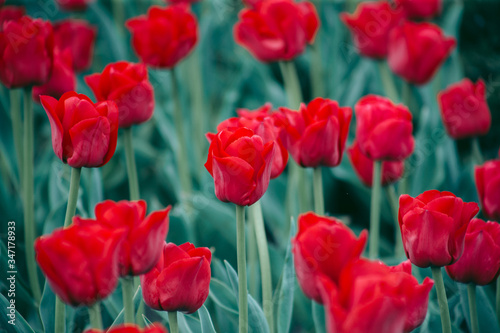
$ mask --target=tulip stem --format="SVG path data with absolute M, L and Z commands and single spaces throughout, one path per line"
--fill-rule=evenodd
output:
M 179 332 L 178 328 L 177 311 L 170 311 L 169 313 L 168 311 L 168 316 L 170 329 L 169 333 L 177 333 Z
M 440 310 L 442 326 L 442 333 L 452 333 L 450 316 L 447 299 L 443 278 L 442 274 L 441 267 L 431 267 L 432 273 L 435 283 L 436 291 Z
M 190 170 L 188 161 L 187 152 L 187 147 L 184 134 L 184 126 L 182 109 L 181 105 L 179 92 L 178 81 L 174 70 L 172 67 L 171 72 L 172 98 L 174 103 L 174 118 L 175 126 L 177 131 L 177 135 L 179 142 L 177 149 L 177 160 L 178 170 L 180 178 L 181 186 L 185 194 L 191 194 L 192 190 L 192 186 L 190 174 L 189 170 Z
M 122 293 L 124 308 L 124 323 L 135 323 L 134 312 L 134 307 L 133 298 L 134 286 L 133 277 L 127 276 L 121 278 L 122 288 Z
M 469 307 L 471 330 L 472 333 L 479 333 L 479 328 L 478 317 L 476 299 L 476 286 L 474 283 L 470 283 L 467 285 L 468 299 L 469 303 Z
M 71 223 L 72 219 L 76 212 L 76 208 L 77 204 L 79 187 L 81 172 L 81 168 L 71 168 L 71 176 L 68 200 L 64 224 L 64 227 L 68 227 Z
M 483 164 L 484 160 L 482 155 L 478 137 L 475 137 L 473 138 L 472 139 L 471 147 L 472 151 L 472 155 L 476 165 L 480 165 Z
M 23 178 L 24 210 L 25 252 L 27 264 L 28 277 L 33 297 L 36 303 L 40 303 L 41 294 L 35 258 L 34 245 L 34 241 L 36 237 L 36 228 L 34 218 L 34 146 L 34 124 L 33 107 L 31 95 L 31 88 L 24 88 L 24 135 Z
M 323 189 L 322 174 L 322 170 L 320 166 L 314 168 L 313 178 L 314 196 L 314 202 L 315 210 L 316 214 L 320 215 L 324 215 L 324 204 Z
M 237 205 L 236 206 L 237 241 L 237 264 L 238 272 L 239 304 L 239 333 L 246 333 L 248 330 L 248 313 L 247 290 L 246 262 L 245 237 L 245 207 Z
M 57 333 L 64 333 L 65 331 L 65 305 L 62 301 L 58 296 L 56 296 L 55 303 L 55 313 L 54 328 L 54 332 Z
M 11 89 L 10 92 L 11 119 L 12 123 L 13 139 L 17 159 L 19 176 L 19 185 L 22 189 L 22 176 L 23 165 L 22 161 L 23 157 L 23 148 L 22 146 L 23 134 L 21 114 L 22 112 L 20 102 L 21 97 L 18 89 Z
M 95 329 L 103 329 L 102 317 L 101 315 L 100 302 L 97 302 L 92 305 L 88 307 L 89 316 L 90 322 L 91 327 Z
M 386 195 L 390 205 L 393 218 L 395 225 L 395 251 L 394 249 L 395 256 L 399 258 L 405 255 L 400 228 L 398 220 L 398 208 L 399 206 L 398 199 L 395 188 L 393 184 L 384 187 Z
M 395 103 L 399 102 L 399 98 L 397 90 L 392 73 L 391 73 L 385 60 L 384 60 L 377 61 L 383 87 L 386 95 L 389 99 Z
M 300 107 L 300 104 L 303 100 L 300 83 L 297 73 L 296 68 L 293 61 L 284 61 L 279 63 L 283 78 L 284 82 L 285 89 L 287 94 L 289 107 L 293 109 Z
M 323 69 L 323 64 L 321 50 L 321 41 L 320 36 L 321 30 L 321 26 L 320 26 L 316 35 L 315 38 L 314 44 L 311 49 L 312 56 L 311 67 L 311 78 L 312 90 L 313 96 L 325 96 L 324 92 Z M 318 15 L 320 15 L 320 6 L 322 6 L 322 2 L 320 2 L 315 5 L 318 9 Z
M 370 235 L 369 254 L 369 258 L 374 259 L 378 257 L 379 253 L 380 222 L 381 181 L 381 167 L 382 161 L 374 161 L 373 177 L 372 182 L 371 206 L 370 213 Z
M 264 313 L 268 323 L 270 331 L 270 333 L 274 332 L 273 304 L 272 299 L 273 295 L 272 290 L 272 281 L 271 268 L 264 222 L 260 201 L 256 201 L 258 202 L 248 207 L 249 217 L 253 222 L 257 244 L 258 251 L 260 262 L 260 266 L 262 285 L 262 301 Z
M 133 143 L 132 127 L 124 128 L 124 134 L 123 134 L 125 150 L 126 161 L 128 178 L 129 186 L 129 192 L 130 200 L 140 200 L 140 194 L 138 178 L 137 169 L 134 152 Z

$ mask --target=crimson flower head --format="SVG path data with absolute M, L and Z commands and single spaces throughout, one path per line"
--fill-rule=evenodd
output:
M 440 267 L 452 264 L 460 258 L 464 250 L 464 240 L 468 224 L 480 209 L 475 202 L 464 202 L 452 193 L 445 191 L 429 190 L 414 198 L 406 194 L 401 196 L 399 200 L 399 213 L 398 217 L 404 248 L 407 256 L 413 264 L 422 268 L 431 267 Z
M 123 128 L 142 123 L 148 120 L 152 117 L 155 105 L 153 88 L 148 78 L 147 67 L 141 63 L 137 64 L 121 61 L 106 66 L 102 72 L 86 76 L 85 81 L 91 89 L 99 102 L 110 100 L 114 101 L 117 105 L 119 114 L 119 126 Z
M 467 229 L 463 254 L 459 260 L 453 264 L 445 267 L 447 274 L 454 280 L 463 283 L 473 283 L 477 285 L 486 285 L 497 279 L 500 274 L 500 224 L 496 222 L 487 222 L 476 218 L 471 221 Z
M 118 110 L 116 104 L 111 101 L 102 102 L 95 104 L 85 95 L 74 92 L 67 92 L 58 100 L 50 96 L 40 96 L 41 103 L 45 110 L 50 121 L 52 136 L 52 143 L 55 154 L 65 163 L 75 168 L 84 167 L 99 167 L 107 163 L 114 153 L 116 147 L 118 130 Z
M 483 165 L 476 167 L 475 172 L 476 189 L 479 197 L 482 209 L 484 215 L 491 219 L 500 220 L 500 159 L 485 162 Z
M 155 267 L 148 273 L 140 276 L 143 297 L 146 304 L 155 310 L 170 311 L 179 311 L 187 313 L 192 313 L 198 310 L 203 304 L 208 297 L 211 275 L 210 264 L 212 255 L 209 249 L 204 247 L 196 248 L 190 243 L 185 243 L 179 246 L 172 243 L 165 243 L 163 247 L 163 253 Z
M 39 19 L 34 19 L 28 16 L 24 16 L 16 20 L 9 20 L 3 23 L 3 31 L 0 31 L 0 81 L 9 89 L 43 84 L 49 80 L 52 71 L 53 63 L 53 55 L 54 43 L 53 30 L 50 22 Z
M 99 329 L 92 328 L 83 332 L 86 333 L 168 333 L 167 329 L 163 327 L 160 323 L 154 323 L 145 328 L 141 328 L 137 325 L 128 323 L 114 326 L 104 331 Z
M 121 229 L 125 231 L 124 240 L 119 251 L 119 271 L 121 276 L 135 276 L 147 273 L 155 266 L 161 256 L 163 246 L 168 232 L 169 224 L 169 220 L 168 215 L 172 206 L 170 206 L 163 210 L 153 212 L 146 217 L 146 202 L 142 200 L 136 201 L 126 201 L 114 202 L 109 200 L 100 203 L 95 206 L 95 219 L 79 219 L 74 222 L 80 225 L 89 225 L 98 224 L 110 229 Z
M 188 55 L 194 47 L 198 39 L 197 22 L 196 18 L 190 10 L 189 4 L 181 3 L 163 8 L 154 6 L 149 9 L 147 15 L 143 15 L 130 19 L 126 23 L 126 27 L 131 31 L 133 48 L 138 56 L 146 65 L 157 68 L 173 68 L 177 63 Z
M 96 28 L 90 25 L 85 20 L 67 19 L 58 22 L 54 24 L 54 34 L 55 46 L 60 49 L 69 49 L 72 55 L 73 63 L 73 69 L 78 72 L 80 72 L 88 69 L 92 62 L 93 55 L 96 36 Z
M 400 105 L 395 105 L 387 98 L 374 95 L 367 95 L 359 100 L 355 107 L 355 112 L 357 125 L 356 132 L 356 139 L 359 145 L 360 150 L 368 157 L 373 160 L 390 160 L 395 161 L 402 160 L 410 156 L 414 148 L 414 139 L 412 133 L 413 128 L 412 121 L 412 115 L 406 106 Z
M 307 44 L 312 44 L 319 26 L 319 17 L 313 4 L 307 1 L 297 2 L 297 3 L 292 0 L 266 0 L 264 1 L 250 1 L 254 8 L 243 9 L 239 15 L 239 20 L 234 27 L 234 37 L 237 43 L 249 51 L 257 59 L 264 62 L 268 62 L 286 60 L 291 60 L 303 52 Z
M 395 0 L 396 5 L 404 10 L 405 14 L 410 18 L 417 19 L 429 19 L 435 16 L 440 14 L 442 9 L 442 0 Z
M 96 0 L 56 0 L 56 2 L 59 6 L 62 9 L 66 11 L 83 11 L 87 9 L 88 5 L 94 2 Z
M 261 136 L 264 143 L 275 142 L 275 146 L 277 151 L 273 160 L 272 165 L 271 179 L 278 177 L 284 170 L 287 164 L 288 158 L 288 153 L 279 136 L 280 132 L 280 128 L 276 124 L 276 114 L 271 114 L 272 104 L 268 103 L 263 106 L 255 110 L 241 109 L 236 110 L 239 117 L 230 118 L 218 124 L 217 131 L 219 132 L 226 128 L 239 127 L 245 127 L 253 130 L 255 134 Z M 209 134 L 209 139 L 213 137 L 213 135 Z
M 298 233 L 292 241 L 294 258 L 294 263 L 298 281 L 305 295 L 319 303 L 323 303 L 318 287 L 314 282 L 321 276 L 325 276 L 336 284 L 344 267 L 351 261 L 359 258 L 365 247 L 367 239 L 367 232 L 365 229 L 358 237 L 346 226 L 340 221 L 334 218 L 320 216 L 313 213 L 299 215 L 298 222 Z
M 451 85 L 437 95 L 443 122 L 448 133 L 452 138 L 457 139 L 487 134 L 491 125 L 491 114 L 486 100 L 485 91 L 485 85 L 484 81 L 480 79 L 475 84 L 468 79 L 464 79 L 461 81 Z
M 4 6 L 0 7 L 0 31 L 2 31 L 4 22 L 6 22 L 12 20 L 17 20 L 24 16 L 26 11 L 24 7 L 18 6 Z
M 393 9 L 388 1 L 379 1 L 375 2 L 361 2 L 358 6 L 353 14 L 341 13 L 340 17 L 342 21 L 350 30 L 356 47 L 360 54 L 368 57 L 377 58 L 383 58 L 387 57 L 389 33 L 393 28 L 401 23 L 404 18 L 404 14 L 402 10 Z
M 350 123 L 352 115 L 352 111 L 350 107 L 340 107 L 336 101 L 320 98 L 316 98 L 307 105 L 301 104 L 299 112 L 285 108 L 280 108 L 280 114 L 276 115 L 277 120 L 276 124 L 282 128 L 281 137 L 284 144 L 296 162 L 303 167 L 310 167 L 325 166 L 332 167 L 340 164 L 345 146 Z
M 46 276 L 51 289 L 66 303 L 73 306 L 85 305 L 89 306 L 100 300 L 105 298 L 113 292 L 118 282 L 119 274 L 118 264 L 119 258 L 119 250 L 124 234 L 122 230 L 105 228 L 97 224 L 82 226 L 78 225 L 79 216 L 75 216 L 73 220 L 74 224 L 67 228 L 56 229 L 52 234 L 39 237 L 35 242 L 36 259 L 41 269 Z
M 424 84 L 429 81 L 449 55 L 456 45 L 455 39 L 450 37 L 445 37 L 441 29 L 436 25 L 427 22 L 417 23 L 406 21 L 405 23 L 393 29 L 389 36 L 388 59 L 388 63 L 393 72 L 400 76 L 407 81 L 419 85 Z
M 208 156 L 205 166 L 214 179 L 215 193 L 218 199 L 224 202 L 230 202 L 242 206 L 248 206 L 253 204 L 259 200 L 264 194 L 268 187 L 271 175 L 274 156 L 275 156 L 275 143 L 272 141 L 264 143 L 263 139 L 248 128 L 227 128 L 214 135 L 210 144 Z

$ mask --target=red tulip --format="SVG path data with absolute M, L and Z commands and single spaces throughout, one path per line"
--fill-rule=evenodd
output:
M 399 202 L 399 222 L 404 248 L 407 256 L 415 266 L 425 268 L 430 266 L 440 267 L 452 264 L 460 258 L 464 249 L 464 239 L 468 224 L 480 209 L 475 202 L 465 202 L 450 192 L 433 190 L 429 190 L 414 198 L 406 194 L 401 196 Z
M 54 43 L 52 26 L 50 22 L 39 19 L 33 19 L 28 16 L 23 16 L 21 19 L 8 21 L 3 23 L 3 31 L 0 31 L 0 81 L 8 88 L 14 88 L 25 87 L 44 84 L 50 77 L 52 71 Z
M 119 276 L 118 264 L 119 256 L 119 249 L 124 235 L 122 230 L 111 230 L 95 224 L 86 226 L 73 225 L 67 228 L 56 229 L 52 234 L 39 237 L 35 242 L 36 260 L 46 277 L 51 288 L 64 302 L 73 306 L 85 305 L 89 306 L 100 300 L 105 298 L 113 292 L 117 284 Z M 72 219 L 78 224 L 79 217 L 77 216 Z
M 412 123 L 412 116 L 408 108 L 401 104 L 396 106 L 387 98 L 374 95 L 369 95 L 360 99 L 355 106 L 356 122 L 357 122 L 356 137 L 360 150 L 368 157 L 373 160 L 388 160 L 397 161 L 405 159 L 412 154 L 414 147 L 414 139 L 412 135 L 413 126 Z
M 94 329 L 94 328 L 84 331 L 84 333 L 168 333 L 167 329 L 163 327 L 160 323 L 154 323 L 148 327 L 142 328 L 134 324 L 128 323 L 114 326 L 105 331 L 98 329 Z
M 400 10 L 396 10 L 392 8 L 390 3 L 386 1 L 379 1 L 375 2 L 363 2 L 359 4 L 353 14 L 341 13 L 340 17 L 342 21 L 350 30 L 356 47 L 361 54 L 368 57 L 379 58 L 383 58 L 387 57 L 389 33 L 393 28 L 401 23 L 404 18 L 404 13 Z
M 400 76 L 407 81 L 418 85 L 427 83 L 446 59 L 456 45 L 455 39 L 444 36 L 442 30 L 436 25 L 427 22 L 421 23 L 416 23 L 407 21 L 402 25 L 394 28 L 389 35 L 388 58 L 388 63 L 393 72 Z
M 320 216 L 313 213 L 299 215 L 298 221 L 299 227 L 297 235 L 292 240 L 294 259 L 294 263 L 298 281 L 305 295 L 319 303 L 323 303 L 321 298 L 320 291 L 315 283 L 319 276 L 323 275 L 337 284 L 340 275 L 343 269 L 350 261 L 358 259 L 365 247 L 367 239 L 367 230 L 362 231 L 358 239 L 353 232 L 340 221 L 334 218 Z
M 115 103 L 111 101 L 102 102 L 95 104 L 85 95 L 67 91 L 59 100 L 49 96 L 40 96 L 41 102 L 49 118 L 51 126 L 53 149 L 57 156 L 64 162 L 75 168 L 84 167 L 99 167 L 107 163 L 114 153 L 117 141 L 118 123 L 118 111 Z
M 148 78 L 147 68 L 143 63 L 137 64 L 121 61 L 106 66 L 102 73 L 98 73 L 86 76 L 85 81 L 92 90 L 98 101 L 112 100 L 117 104 L 119 115 L 119 126 L 123 128 L 142 123 L 148 120 L 152 117 L 155 105 L 153 88 Z
M 86 9 L 87 9 L 88 5 L 94 2 L 96 0 L 56 0 L 56 2 L 59 6 L 62 9 L 68 11 L 82 11 Z
M 123 243 L 119 252 L 119 267 L 121 276 L 135 276 L 147 273 L 156 265 L 161 255 L 164 243 L 168 232 L 169 224 L 169 220 L 168 216 L 171 206 L 159 211 L 155 211 L 146 217 L 146 202 L 142 200 L 136 201 L 124 201 L 114 202 L 109 200 L 100 203 L 95 206 L 95 219 L 79 219 L 78 222 L 82 225 L 91 225 L 97 223 L 109 229 L 122 229 L 126 231 L 125 238 Z
M 269 184 L 275 152 L 275 144 L 271 141 L 264 144 L 263 139 L 251 130 L 246 128 L 230 128 L 221 131 L 213 137 L 209 149 L 208 157 L 205 166 L 214 179 L 215 189 L 215 193 L 218 199 L 224 202 L 231 202 L 241 206 L 252 205 L 263 196 Z
M 73 58 L 73 69 L 78 72 L 86 70 L 90 67 L 92 61 L 96 36 L 96 28 L 90 25 L 84 20 L 68 19 L 54 23 L 54 38 L 56 47 L 63 49 L 69 48 Z
M 132 35 L 133 48 L 140 59 L 147 65 L 158 68 L 173 68 L 177 63 L 188 55 L 194 47 L 198 38 L 197 25 L 197 21 L 187 4 L 181 3 L 164 8 L 158 7 L 151 7 L 148 12 L 147 16 L 143 15 L 127 20 L 126 25 Z
M 270 103 L 268 103 L 263 106 L 255 110 L 241 109 L 237 110 L 238 117 L 230 118 L 222 122 L 218 125 L 217 130 L 219 132 L 226 128 L 239 127 L 245 127 L 253 130 L 255 134 L 261 136 L 264 143 L 275 142 L 275 146 L 277 151 L 273 160 L 272 164 L 271 179 L 278 177 L 284 170 L 287 164 L 288 158 L 288 152 L 279 137 L 280 128 L 276 126 L 275 115 L 270 113 L 272 107 Z M 213 137 L 213 135 L 208 136 Z
M 330 167 L 337 166 L 341 161 L 352 115 L 352 111 L 350 107 L 340 107 L 336 101 L 320 98 L 316 98 L 307 105 L 301 104 L 299 112 L 285 108 L 280 108 L 281 114 L 276 116 L 276 124 L 282 128 L 281 137 L 284 144 L 296 162 L 303 167 L 316 167 L 321 165 Z
M 32 90 L 32 97 L 35 102 L 40 103 L 40 95 L 47 95 L 52 97 L 58 99 L 65 93 L 69 91 L 73 91 L 76 87 L 76 77 L 72 67 L 72 59 L 71 54 L 68 49 L 61 52 L 56 48 L 54 51 L 54 60 L 52 73 L 49 80 L 44 84 L 40 86 L 34 86 Z
M 211 258 L 211 253 L 209 249 L 204 247 L 196 248 L 190 243 L 185 243 L 179 246 L 172 243 L 165 243 L 163 249 L 163 254 L 155 267 L 148 273 L 140 276 L 142 289 L 142 293 L 145 303 L 153 309 L 167 311 L 181 311 L 187 313 L 192 313 L 198 310 L 203 304 L 208 297 L 211 274 L 210 266 Z
M 307 44 L 312 44 L 319 26 L 319 19 L 313 4 L 307 1 L 297 3 L 292 0 L 268 0 L 264 1 L 252 1 L 254 8 L 243 9 L 239 15 L 239 20 L 234 27 L 234 37 L 237 43 L 246 49 L 255 57 L 261 61 L 267 62 L 285 60 L 291 60 L 303 52 Z
M 500 219 L 500 160 L 493 160 L 485 162 L 482 166 L 475 167 L 475 176 L 476 186 L 482 209 L 484 215 L 491 219 L 498 220 Z
M 468 227 L 465 237 L 465 243 L 463 255 L 458 261 L 451 265 L 445 267 L 447 274 L 454 280 L 463 283 L 473 283 L 477 285 L 486 285 L 497 279 L 500 274 L 500 224 L 496 222 L 487 222 L 476 218 L 471 221 Z
M 418 19 L 429 19 L 435 16 L 440 14 L 442 9 L 442 0 L 395 0 L 396 5 L 401 7 L 405 12 L 408 17 Z
M 25 14 L 25 8 L 20 6 L 4 6 L 0 8 L 0 31 L 2 31 L 4 22 L 10 21 L 12 20 L 16 21 L 23 17 Z
M 347 149 L 348 155 L 355 172 L 366 186 L 371 187 L 373 178 L 373 167 L 374 161 L 365 155 L 363 153 L 359 147 L 359 144 L 355 141 L 352 146 Z M 382 161 L 382 177 L 381 181 L 383 186 L 396 182 L 402 177 L 404 170 L 404 161 Z
M 438 100 L 444 124 L 448 133 L 452 138 L 457 139 L 487 134 L 491 125 L 491 114 L 486 100 L 485 91 L 485 83 L 481 79 L 475 84 L 468 79 L 463 80 L 450 86 L 438 94 Z

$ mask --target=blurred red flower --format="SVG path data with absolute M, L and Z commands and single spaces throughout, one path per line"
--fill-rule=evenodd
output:
M 401 7 L 409 18 L 418 19 L 430 19 L 435 16 L 440 14 L 442 9 L 442 0 L 395 0 L 396 5 Z
M 91 66 L 93 55 L 96 36 L 96 28 L 90 25 L 84 20 L 68 19 L 54 23 L 54 38 L 56 47 L 62 50 L 67 48 L 71 51 L 73 62 L 73 69 L 78 72 L 86 70 Z
M 486 162 L 482 165 L 475 168 L 475 175 L 476 187 L 482 208 L 483 214 L 489 218 L 496 220 L 500 220 L 500 160 L 492 160 Z

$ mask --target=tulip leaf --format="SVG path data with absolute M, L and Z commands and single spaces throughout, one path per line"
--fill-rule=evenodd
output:
M 491 286 L 476 286 L 476 300 L 478 317 L 479 327 L 481 332 L 500 332 L 500 329 L 498 321 L 496 317 L 495 311 L 486 294 L 484 289 L 489 290 L 492 295 L 494 290 L 491 290 Z M 470 330 L 470 317 L 468 297 L 467 290 L 467 285 L 457 282 L 460 296 L 460 301 L 459 305 L 467 324 Z
M 133 297 L 134 309 L 138 309 L 139 306 L 142 299 L 142 296 L 141 287 L 139 286 L 136 292 Z M 117 316 L 111 326 L 111 327 L 116 326 L 120 324 L 124 323 L 124 309 L 122 309 Z
M 202 332 L 200 328 L 200 323 L 197 319 L 190 315 L 186 315 L 182 313 L 178 312 L 178 318 L 179 332 L 188 333 L 200 333 Z
M 232 314 L 238 314 L 238 307 L 236 297 L 232 289 L 219 280 L 212 277 L 210 284 L 210 290 L 209 297 L 215 302 L 217 306 Z
M 11 317 L 10 315 L 10 310 L 7 308 L 12 305 L 9 300 L 7 300 L 3 294 L 0 294 L 0 306 L 2 310 L 0 313 L 0 328 L 5 329 L 5 333 L 26 333 L 35 332 L 32 328 L 20 314 L 15 309 L 13 312 Z M 14 324 L 8 322 L 14 319 Z M 9 315 L 8 316 L 7 311 L 9 311 Z M 15 300 L 13 297 L 11 300 Z
M 40 316 L 44 330 L 44 332 L 55 332 L 55 321 L 54 323 L 55 317 L 54 318 L 55 310 L 55 301 L 56 297 L 49 286 L 48 281 L 46 280 L 43 292 L 39 310 Z
M 312 301 L 312 311 L 315 330 L 318 333 L 322 333 L 326 332 L 325 315 L 325 309 L 323 305 L 319 304 L 314 301 Z
M 213 325 L 212 320 L 208 311 L 204 305 L 198 310 L 198 312 L 200 319 L 201 332 L 204 333 L 216 333 L 215 329 Z
M 144 322 L 147 327 L 149 327 L 153 325 L 153 322 L 147 318 L 143 313 L 142 316 Z
M 239 298 L 238 287 L 238 276 L 236 272 L 232 266 L 226 261 L 224 261 L 228 278 L 233 292 L 236 297 L 237 303 Z

